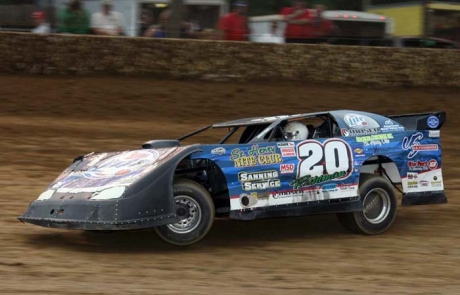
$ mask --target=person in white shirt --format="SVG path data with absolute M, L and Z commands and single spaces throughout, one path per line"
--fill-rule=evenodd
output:
M 102 11 L 94 13 L 91 18 L 91 27 L 94 34 L 101 35 L 110 35 L 114 36 L 119 35 L 125 35 L 124 26 L 125 26 L 125 22 L 123 14 L 112 10 L 112 0 L 101 0 L 102 7 Z
M 47 34 L 51 32 L 50 24 L 48 22 L 47 24 L 46 16 L 45 12 L 41 11 L 37 11 L 32 14 L 32 17 L 36 26 L 31 32 L 31 33 L 42 34 Z

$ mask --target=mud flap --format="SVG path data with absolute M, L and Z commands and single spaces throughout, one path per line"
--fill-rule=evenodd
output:
M 403 196 L 401 205 L 403 206 L 420 205 L 443 204 L 447 203 L 447 199 L 445 194 L 444 191 L 436 191 L 434 192 L 423 192 L 409 193 L 403 194 Z

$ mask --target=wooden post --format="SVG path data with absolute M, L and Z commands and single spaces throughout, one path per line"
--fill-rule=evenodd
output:
M 182 19 L 182 10 L 183 0 L 172 0 L 170 10 L 171 8 L 171 13 L 169 21 L 167 25 L 167 34 L 166 34 L 168 38 L 180 38 L 180 26 Z

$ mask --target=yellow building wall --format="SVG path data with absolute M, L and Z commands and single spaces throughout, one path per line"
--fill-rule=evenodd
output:
M 392 19 L 393 21 L 393 33 L 395 36 L 410 35 L 423 35 L 423 6 L 418 4 L 409 5 L 389 7 L 381 8 L 369 9 L 368 12 L 383 15 Z

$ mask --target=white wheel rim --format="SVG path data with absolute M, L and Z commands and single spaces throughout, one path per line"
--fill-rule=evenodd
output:
M 373 224 L 378 224 L 385 220 L 388 216 L 390 212 L 391 207 L 391 203 L 390 198 L 388 194 L 384 189 L 380 188 L 374 188 L 366 194 L 364 198 L 363 203 L 364 208 L 363 213 L 364 216 L 367 221 Z
M 179 234 L 186 234 L 191 232 L 197 228 L 201 221 L 202 215 L 201 208 L 194 198 L 184 195 L 179 195 L 174 198 L 176 207 L 176 212 L 179 217 L 184 216 L 185 217 L 178 222 L 173 224 L 166 225 L 173 232 Z M 187 212 L 182 212 L 185 210 Z

